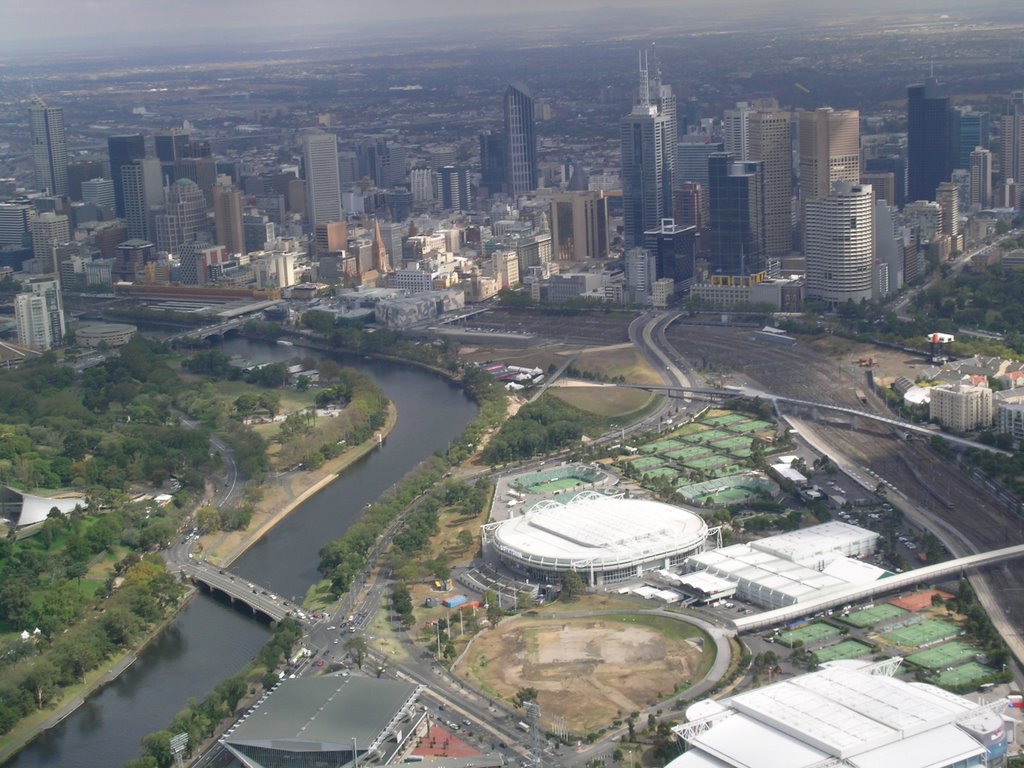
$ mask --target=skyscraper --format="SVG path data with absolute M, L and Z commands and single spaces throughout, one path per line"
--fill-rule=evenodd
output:
M 117 215 L 123 218 L 127 216 L 122 178 L 122 168 L 136 160 L 145 159 L 145 139 L 141 134 L 133 135 L 112 136 L 108 138 L 108 150 L 111 178 L 114 183 L 114 189 Z
M 169 130 L 159 131 L 154 134 L 154 142 L 156 157 L 163 163 L 168 163 L 172 164 L 178 160 L 186 157 L 190 142 L 190 133 L 182 129 L 174 128 Z
M 48 350 L 61 345 L 65 334 L 65 320 L 63 312 L 62 297 L 59 282 L 55 276 L 32 278 L 25 287 L 26 291 L 15 296 L 15 315 L 19 344 L 41 350 Z
M 673 174 L 677 153 L 675 102 L 669 86 L 662 85 L 658 80 L 652 85 L 649 79 L 646 57 L 642 57 L 640 67 L 640 85 L 638 98 L 632 112 L 621 120 L 620 128 L 625 243 L 627 247 L 642 246 L 645 232 L 657 228 L 671 208 Z M 671 114 L 661 112 L 663 106 L 671 110 Z
M 764 196 L 762 163 L 758 161 L 738 162 L 731 153 L 717 153 L 709 157 L 709 198 L 711 221 L 710 273 L 714 275 L 733 276 L 747 276 L 759 273 L 765 269 L 764 246 L 764 221 L 763 214 Z
M 676 189 L 680 188 L 684 182 L 696 182 L 706 189 L 708 185 L 708 157 L 712 154 L 724 151 L 724 142 L 713 142 L 707 136 L 689 135 L 684 137 L 677 147 L 677 158 L 676 175 L 673 182 Z
M 505 183 L 505 151 L 504 134 L 488 131 L 479 135 L 480 153 L 481 186 L 490 194 L 500 191 Z
M 229 255 L 233 255 L 246 252 L 243 225 L 243 211 L 241 191 L 229 186 L 218 185 L 213 188 L 214 217 L 217 243 L 225 246 Z
M 81 182 L 81 187 L 82 191 L 81 198 L 84 202 L 93 204 L 97 206 L 114 210 L 116 203 L 116 199 L 112 180 L 103 178 L 96 178 Z
M 552 196 L 550 220 L 556 260 L 582 261 L 600 259 L 607 257 L 609 242 L 609 223 L 607 199 L 604 193 L 596 191 L 574 191 L 557 193 Z
M 792 119 L 790 112 L 781 110 L 758 109 L 750 112 L 748 130 L 748 160 L 761 161 L 764 175 L 764 207 L 765 251 L 767 256 L 780 256 L 790 254 L 793 245 L 792 226 Z
M 515 197 L 535 190 L 538 185 L 538 171 L 533 99 L 527 88 L 521 84 L 512 84 L 506 89 L 504 97 L 504 138 L 505 160 L 505 183 L 510 196 Z
M 836 181 L 858 182 L 860 174 L 860 155 L 859 112 L 855 110 L 836 110 L 826 107 L 810 111 L 798 110 L 799 182 L 801 204 L 829 195 Z
M 311 133 L 304 138 L 304 155 L 308 220 L 312 226 L 322 222 L 342 220 L 343 216 L 342 209 L 336 135 L 329 133 Z
M 942 182 L 935 191 L 935 200 L 942 207 L 942 234 L 956 238 L 960 232 L 960 193 L 958 185 L 952 182 Z M 954 242 L 953 248 L 958 247 Z
M 723 112 L 722 133 L 724 144 L 724 151 L 731 153 L 740 161 L 749 159 L 749 132 L 750 116 L 753 110 L 748 102 L 737 102 L 734 109 L 728 109 Z
M 975 210 L 987 208 L 992 205 L 992 154 L 989 150 L 978 147 L 970 154 L 970 207 Z
M 964 110 L 959 113 L 959 155 L 955 168 L 966 169 L 970 168 L 970 155 L 977 148 L 989 148 L 990 118 L 988 112 L 975 112 L 971 110 Z
M 181 246 L 195 241 L 199 232 L 206 224 L 206 202 L 202 191 L 196 183 L 189 179 L 180 179 L 167 188 L 164 212 L 156 216 L 156 244 L 159 250 L 177 253 Z
M 122 201 L 130 239 L 155 240 L 154 210 L 163 203 L 163 193 L 160 162 L 155 159 L 140 159 L 121 164 L 117 175 L 121 178 Z
M 1024 179 L 1024 90 L 1012 92 L 1007 108 L 1007 113 L 1000 118 L 1001 136 L 1000 161 L 1001 177 L 1004 182 L 1011 179 L 1020 182 Z
M 937 81 L 933 77 L 924 84 L 908 86 L 907 120 L 908 124 L 908 195 L 910 200 L 931 200 L 939 184 L 948 181 L 959 159 L 959 134 L 960 114 L 952 107 L 950 98 L 942 93 Z
M 43 262 L 42 272 L 52 272 L 56 271 L 54 256 L 54 250 L 57 245 L 70 241 L 70 231 L 69 220 L 67 216 L 49 212 L 45 212 L 33 218 L 30 222 L 34 258 Z
M 645 232 L 644 248 L 654 256 L 654 274 L 651 281 L 668 277 L 677 284 L 684 283 L 693 278 L 696 255 L 697 229 L 693 226 L 678 226 L 672 218 L 662 219 L 659 228 Z
M 824 197 L 809 201 L 805 205 L 805 231 L 806 283 L 807 297 L 825 300 L 832 306 L 850 301 L 872 300 L 874 257 L 873 192 L 870 186 L 857 182 L 841 181 L 836 183 L 832 193 Z
M 465 211 L 470 209 L 471 201 L 471 193 L 468 168 L 449 165 L 441 168 L 439 174 L 439 186 L 442 209 L 456 211 Z
M 29 111 L 36 188 L 54 196 L 67 196 L 69 192 L 68 181 L 68 159 L 63 111 L 63 107 L 51 107 L 37 97 Z

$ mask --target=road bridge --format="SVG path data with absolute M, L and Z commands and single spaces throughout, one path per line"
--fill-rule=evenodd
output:
M 692 395 L 714 399 L 718 398 L 725 399 L 733 397 L 748 399 L 755 399 L 812 410 L 822 410 L 839 413 L 888 425 L 905 432 L 930 437 L 936 436 L 956 445 L 978 449 L 1006 456 L 1012 456 L 1010 452 L 966 438 L 959 437 L 898 419 L 844 406 L 780 396 L 746 387 L 726 387 L 722 389 L 686 387 L 675 386 L 627 384 L 622 386 L 670 395 L 675 394 L 681 396 Z
M 251 582 L 245 578 L 203 562 L 190 561 L 176 565 L 180 572 L 200 587 L 223 594 L 234 603 L 244 604 L 256 614 L 261 614 L 273 621 L 279 621 L 290 616 L 300 621 L 306 621 L 306 616 L 299 608 L 261 585 Z
M 168 341 L 180 340 L 188 338 L 203 339 L 209 338 L 215 336 L 221 336 L 230 331 L 239 329 L 251 318 L 247 317 L 238 317 L 211 326 L 207 326 L 185 330 L 178 333 L 168 338 Z
M 1024 556 L 1024 544 L 958 558 L 893 575 L 866 585 L 853 585 L 843 591 L 819 598 L 731 620 L 737 633 L 751 632 L 776 626 L 798 619 L 810 616 L 818 612 L 925 583 L 934 583 L 965 574 L 969 570 Z

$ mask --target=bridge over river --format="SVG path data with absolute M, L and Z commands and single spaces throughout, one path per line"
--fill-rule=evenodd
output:
M 303 622 L 307 621 L 308 617 L 300 608 L 264 587 L 229 571 L 201 561 L 189 561 L 185 563 L 179 562 L 176 566 L 180 572 L 198 586 L 212 592 L 218 592 L 228 597 L 232 603 L 244 604 L 255 614 L 261 614 L 273 621 L 279 621 L 289 616 Z

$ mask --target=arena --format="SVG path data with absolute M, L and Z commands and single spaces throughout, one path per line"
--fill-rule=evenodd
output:
M 688 509 L 650 500 L 627 499 L 620 495 L 605 495 L 592 491 L 582 491 L 562 502 L 550 499 L 538 502 L 521 516 L 484 526 L 484 546 L 497 555 L 506 566 L 540 582 L 559 583 L 564 572 L 575 569 L 592 588 L 617 583 L 640 577 L 647 570 L 680 566 L 687 556 L 703 549 L 709 528 L 699 515 Z

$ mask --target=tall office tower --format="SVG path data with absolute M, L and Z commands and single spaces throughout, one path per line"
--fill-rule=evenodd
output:
M 978 147 L 970 154 L 970 207 L 975 210 L 989 208 L 992 203 L 992 154 L 989 150 Z
M 439 172 L 443 167 L 456 164 L 458 155 L 457 149 L 453 146 L 449 145 L 432 147 L 429 152 L 429 163 L 432 171 Z
M 691 226 L 695 227 L 698 234 L 704 233 L 710 226 L 710 210 L 707 189 L 698 183 L 694 182 L 685 182 L 673 191 L 673 217 L 678 226 L 686 227 Z
M 61 345 L 66 332 L 60 285 L 56 276 L 29 279 L 25 292 L 15 295 L 15 314 L 18 338 L 20 344 L 40 350 L 48 350 Z
M 676 188 L 680 188 L 684 182 L 696 182 L 706 189 L 708 184 L 708 157 L 712 154 L 724 151 L 724 142 L 713 142 L 707 136 L 692 134 L 684 137 L 677 147 L 677 161 L 676 174 L 674 181 Z
M 881 172 L 863 171 L 860 176 L 861 183 L 872 187 L 876 200 L 883 200 L 890 205 L 895 205 L 896 193 L 895 175 L 891 172 Z
M 212 146 L 208 140 L 191 140 L 185 145 L 183 158 L 208 158 L 212 157 Z
M 207 207 L 204 195 L 197 184 L 189 179 L 180 179 L 166 189 L 164 212 L 155 216 L 156 232 L 156 244 L 159 250 L 177 253 L 183 244 L 196 241 L 199 231 L 205 228 Z
M 440 169 L 439 176 L 439 188 L 442 208 L 451 211 L 465 211 L 471 208 L 471 192 L 468 168 L 448 165 Z
M 349 150 L 338 152 L 339 162 L 339 174 L 340 182 L 342 186 L 354 184 L 360 179 L 358 172 L 359 165 L 357 152 Z
M 504 103 L 505 184 L 508 194 L 514 198 L 535 190 L 538 184 L 537 148 L 533 104 L 533 97 L 523 84 L 512 84 L 505 90 Z
M 134 283 L 139 282 L 145 277 L 146 265 L 152 263 L 156 260 L 156 247 L 152 242 L 142 239 L 133 238 L 120 243 L 117 247 L 117 253 L 112 272 L 112 280 L 117 281 Z
M 308 220 L 313 227 L 322 222 L 342 220 L 344 216 L 342 211 L 336 135 L 329 133 L 312 133 L 304 137 L 304 158 L 306 182 L 306 204 Z
M 217 243 L 225 246 L 229 255 L 233 255 L 246 252 L 243 225 L 243 210 L 241 192 L 233 187 L 218 185 L 213 188 L 214 217 Z
M 624 255 L 625 288 L 628 294 L 627 300 L 634 303 L 641 304 L 649 303 L 653 283 L 656 279 L 656 267 L 653 254 L 644 247 L 635 247 L 627 250 Z
M 113 136 L 108 138 L 108 152 L 110 167 L 110 175 L 114 185 L 116 206 L 115 211 L 118 217 L 124 218 L 127 216 L 122 177 L 122 168 L 134 162 L 145 158 L 145 139 L 141 134 L 131 135 Z
M 183 180 L 191 180 L 199 187 L 205 198 L 207 207 L 213 207 L 213 190 L 217 183 L 217 165 L 215 160 L 209 157 L 184 157 L 174 162 L 174 172 L 173 177 L 174 181 Z M 173 183 L 168 176 L 163 176 L 164 185 Z
M 120 165 L 118 174 L 122 183 L 122 198 L 129 239 L 155 240 L 154 210 L 163 204 L 163 189 L 161 179 L 161 165 L 157 159 L 141 159 Z
M 53 196 L 67 196 L 69 192 L 68 179 L 68 158 L 63 111 L 63 107 L 51 107 L 36 96 L 29 112 L 33 158 L 36 188 Z
M 621 120 L 620 127 L 625 243 L 627 247 L 642 246 L 644 232 L 658 227 L 671 206 L 672 184 L 672 172 L 675 166 L 676 145 L 671 135 L 677 122 L 676 115 L 663 114 L 652 96 L 645 56 L 641 59 L 639 96 L 632 112 Z
M 243 215 L 244 252 L 249 253 L 253 251 L 264 250 L 267 244 L 276 238 L 276 228 L 274 222 L 265 214 L 260 212 L 256 209 L 251 209 Z
M 1000 175 L 1003 182 L 1012 179 L 1018 182 L 1024 179 L 1024 90 L 1012 92 L 1007 107 L 1007 113 L 1000 118 L 1001 135 L 1000 158 Z
M 941 182 L 948 182 L 959 158 L 959 113 L 953 108 L 949 97 L 943 94 L 936 80 L 932 78 L 925 83 L 909 86 L 907 111 L 908 129 L 908 197 L 912 200 L 929 200 Z
M 765 270 L 763 208 L 764 200 L 762 164 L 757 161 L 738 162 L 731 153 L 720 153 L 709 156 L 709 197 L 711 221 L 711 239 L 709 267 L 711 274 L 726 276 L 747 276 L 756 274 Z
M 801 204 L 827 196 L 837 181 L 858 182 L 860 173 L 860 151 L 859 112 L 855 110 L 836 110 L 826 107 L 812 111 L 798 110 L 799 184 Z
M 114 210 L 116 205 L 116 200 L 113 181 L 111 179 L 95 178 L 81 183 L 81 198 L 83 202 L 90 203 L 97 206 Z
M 378 222 L 380 232 L 388 258 L 389 268 L 393 269 L 402 263 L 402 249 L 403 239 L 405 235 L 405 226 L 397 222 Z
M 806 292 L 808 297 L 821 299 L 833 306 L 851 301 L 872 300 L 874 255 L 873 192 L 870 186 L 856 182 L 842 181 L 836 183 L 830 195 L 805 203 Z
M 990 117 L 988 112 L 975 112 L 971 110 L 959 111 L 959 137 L 958 158 L 955 168 L 966 169 L 970 167 L 970 154 L 978 147 L 987 149 L 989 144 L 990 128 Z
M 42 262 L 42 272 L 56 272 L 56 267 L 54 257 L 54 250 L 57 245 L 65 243 L 71 239 L 69 221 L 67 216 L 45 211 L 31 220 L 30 227 L 32 238 L 33 258 Z
M 428 168 L 415 168 L 410 171 L 410 185 L 414 203 L 422 203 L 432 201 L 435 197 L 433 172 Z
M 725 110 L 723 114 L 722 133 L 724 144 L 724 151 L 732 154 L 740 161 L 749 159 L 749 124 L 750 116 L 753 110 L 748 102 L 738 102 L 734 109 Z
M 667 218 L 662 220 L 658 228 L 645 232 L 643 247 L 654 256 L 654 275 L 652 280 L 668 278 L 678 283 L 683 283 L 693 278 L 697 251 L 697 229 L 692 226 L 678 226 L 673 219 Z
M 552 194 L 550 220 L 553 242 L 555 260 L 582 261 L 607 258 L 610 239 L 607 197 L 599 191 L 571 191 Z
M 765 252 L 768 257 L 787 255 L 793 250 L 792 203 L 792 114 L 786 110 L 758 110 L 750 111 L 748 122 L 748 155 L 745 159 L 760 161 L 763 167 L 764 181 L 764 204 Z
M 876 283 L 873 287 L 874 298 L 879 299 L 902 288 L 904 284 L 904 261 L 903 242 L 897 224 L 897 209 L 876 196 L 874 207 L 874 255 L 876 267 L 882 267 L 884 271 L 876 270 Z
M 178 160 L 186 157 L 191 140 L 189 132 L 183 129 L 174 128 L 167 130 L 154 132 L 154 142 L 156 157 L 163 163 L 173 164 Z
M 343 251 L 347 248 L 348 234 L 348 227 L 346 221 L 334 221 L 332 222 L 323 222 L 315 226 L 314 231 L 315 253 L 319 257 L 329 253 L 338 253 Z
M 0 202 L 0 246 L 8 245 L 25 246 L 30 240 L 30 223 L 37 213 L 31 203 Z
M 505 151 L 504 134 L 492 131 L 487 131 L 479 135 L 480 155 L 481 185 L 489 195 L 501 191 L 505 183 Z
M 942 234 L 956 238 L 960 232 L 960 191 L 958 185 L 952 182 L 943 182 L 937 188 L 934 194 L 934 199 L 942 207 Z
M 897 208 L 902 208 L 906 201 L 906 149 L 905 144 L 894 152 L 877 157 L 864 160 L 864 172 L 874 174 L 887 173 L 891 174 L 893 178 L 894 203 Z M 865 179 L 861 179 L 865 183 L 870 183 Z M 876 199 L 879 193 L 876 189 Z
M 81 160 L 68 163 L 68 175 L 69 197 L 74 200 L 82 200 L 82 183 L 89 180 L 106 177 L 107 173 L 104 162 L 100 160 Z
M 411 191 L 403 186 L 390 189 L 383 192 L 383 201 L 384 207 L 387 211 L 391 220 L 396 221 L 403 221 L 411 217 L 414 202 L 413 195 Z
M 679 130 L 679 126 L 677 100 L 670 85 L 664 84 L 661 80 L 661 72 L 656 70 L 654 79 L 650 83 L 649 89 L 650 97 L 660 116 L 664 118 L 665 124 L 663 139 L 664 167 L 667 173 L 665 181 L 665 188 L 669 190 L 664 203 L 667 209 L 670 205 L 671 192 L 678 179 L 677 173 Z

